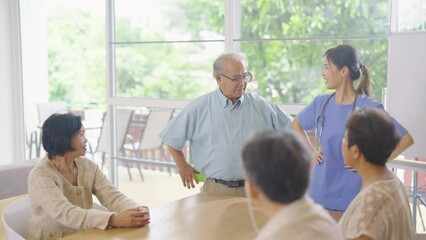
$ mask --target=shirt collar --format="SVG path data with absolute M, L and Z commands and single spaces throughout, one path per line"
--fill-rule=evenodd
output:
M 219 98 L 219 100 L 222 104 L 223 108 L 227 107 L 230 103 L 232 106 L 232 101 L 225 96 L 223 94 L 220 88 L 217 89 L 217 94 Z M 245 96 L 244 98 L 245 92 L 237 101 L 234 107 L 240 105 L 244 102 Z M 238 103 L 239 101 L 239 105 Z

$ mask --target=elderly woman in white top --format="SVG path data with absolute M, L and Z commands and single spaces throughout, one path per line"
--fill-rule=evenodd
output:
M 70 113 L 64 114 L 54 114 L 45 121 L 42 128 L 42 143 L 47 154 L 30 173 L 28 181 L 28 190 L 32 211 L 32 215 L 27 228 L 26 239 L 57 239 L 79 231 L 91 228 L 105 229 L 111 227 L 142 227 L 149 223 L 149 212 L 146 207 L 142 207 L 118 191 L 106 177 L 95 163 L 84 157 L 86 150 L 87 141 L 80 117 Z M 92 210 L 94 194 L 100 202 L 109 211 Z
M 339 222 L 339 226 L 343 234 L 346 239 L 403 240 L 413 239 L 414 232 L 407 194 L 403 185 L 399 179 L 386 167 L 387 160 L 399 141 L 394 125 L 388 114 L 383 111 L 367 107 L 363 107 L 353 112 L 346 123 L 346 131 L 342 144 L 342 152 L 346 164 L 354 168 L 360 174 L 362 181 L 362 186 L 361 190 L 351 203 Z

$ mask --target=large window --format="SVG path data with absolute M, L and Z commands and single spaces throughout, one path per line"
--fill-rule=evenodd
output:
M 370 69 L 373 79 L 373 96 L 381 102 L 382 90 L 386 85 L 388 34 L 390 29 L 389 4 L 388 0 L 371 1 L 363 0 L 334 1 L 326 0 L 295 1 L 291 0 L 194 0 L 148 1 L 133 0 L 117 1 L 107 1 L 109 25 L 107 25 L 109 53 L 109 102 L 112 107 L 145 106 L 149 109 L 162 108 L 180 109 L 183 105 L 178 100 L 189 101 L 216 88 L 212 73 L 212 61 L 223 51 L 239 51 L 246 55 L 249 63 L 248 69 L 255 74 L 256 81 L 249 83 L 249 89 L 279 104 L 307 104 L 316 95 L 327 91 L 321 77 L 323 53 L 329 48 L 341 44 L 351 44 L 358 49 L 364 64 Z
M 95 104 L 105 106 L 106 76 L 106 72 L 105 29 L 105 10 L 104 1 L 100 0 L 92 1 L 88 2 L 84 1 L 62 1 L 48 0 L 46 6 L 46 13 L 48 53 L 48 81 L 49 95 L 47 100 L 52 101 L 65 101 L 69 104 L 70 108 L 79 109 Z
M 211 74 L 211 66 L 214 58 L 224 51 L 241 51 L 248 57 L 250 71 L 255 73 L 256 81 L 249 84 L 249 89 L 258 93 L 280 104 L 305 104 L 311 101 L 313 96 L 326 90 L 321 75 L 323 53 L 329 48 L 341 44 L 352 44 L 359 50 L 364 64 L 371 70 L 374 83 L 372 91 L 375 98 L 381 102 L 382 90 L 386 85 L 387 53 L 387 38 L 389 30 L 389 6 L 387 0 L 381 0 L 377 2 L 353 0 L 349 1 L 314 0 L 306 1 L 279 0 L 261 1 L 257 0 L 225 1 L 176 0 L 167 2 L 135 1 L 114 1 L 115 40 L 115 79 L 118 97 L 177 99 L 192 99 L 213 89 L 216 86 Z M 226 12 L 232 12 L 233 16 L 225 16 Z M 225 45 L 230 41 L 233 45 Z
M 398 5 L 397 12 L 398 12 L 397 17 L 398 20 L 397 25 L 398 31 L 426 31 L 426 0 L 397 0 Z
M 139 98 L 180 99 L 193 99 L 203 92 L 211 90 L 215 83 L 212 78 L 211 65 L 216 55 L 224 50 L 224 44 L 213 42 L 163 42 L 159 43 L 117 43 L 115 50 L 116 54 L 116 89 L 118 97 Z
M 43 154 L 40 138 L 40 128 L 42 123 L 39 118 L 38 104 L 50 102 L 65 102 L 68 109 L 80 114 L 87 108 L 99 108 L 106 109 L 106 67 L 105 34 L 105 1 L 97 0 L 88 2 L 80 0 L 72 1 L 40 0 L 20 1 L 23 83 L 24 106 L 26 138 L 26 158 L 36 157 Z
M 116 96 L 122 97 L 173 99 L 193 99 L 201 93 L 211 90 L 214 86 L 211 70 L 211 64 L 216 56 L 225 50 L 224 41 L 224 1 L 220 0 L 200 1 L 176 0 L 170 1 L 148 1 L 126 0 L 114 2 L 115 41 L 113 42 L 116 56 L 115 61 Z M 202 5 L 208 2 L 208 6 Z
M 250 89 L 280 104 L 306 104 L 317 94 L 326 91 L 321 75 L 322 57 L 325 50 L 338 44 L 352 44 L 359 50 L 363 62 L 372 72 L 374 98 L 381 101 L 382 88 L 386 86 L 387 52 L 387 39 L 390 27 L 389 6 L 388 0 L 375 1 L 359 0 L 340 1 L 324 0 L 297 1 L 291 0 L 194 0 L 148 1 L 125 0 L 106 2 L 112 5 L 113 33 L 113 53 L 114 67 L 115 97 L 150 99 L 172 99 L 190 100 L 215 88 L 216 84 L 212 77 L 212 61 L 223 51 L 241 51 L 248 57 L 250 71 L 255 74 L 256 80 L 248 85 Z M 77 1 L 70 3 L 47 1 L 48 57 L 48 71 L 49 101 L 67 101 L 72 108 L 81 108 L 95 104 L 104 108 L 106 103 L 105 48 L 105 1 L 98 1 L 88 4 Z M 419 25 L 423 16 L 424 0 L 400 1 L 399 21 L 402 28 L 412 28 Z M 413 7 L 418 11 L 412 16 L 406 12 Z
M 252 68 L 256 73 L 257 82 L 256 91 L 276 102 L 286 104 L 305 104 L 310 102 L 315 95 L 326 91 L 324 82 L 321 77 L 323 53 L 329 48 L 341 44 L 350 44 L 358 49 L 364 64 L 372 71 L 372 76 L 375 83 L 372 90 L 375 98 L 381 101 L 382 88 L 386 86 L 387 50 L 387 36 L 389 28 L 388 0 L 373 1 L 351 0 L 347 1 L 317 0 L 301 1 L 289 0 L 285 1 L 279 0 L 266 1 L 248 0 L 242 0 L 240 7 L 234 9 L 240 17 L 237 24 L 236 44 L 240 46 L 241 51 L 247 54 Z
M 381 102 L 382 88 L 386 86 L 388 36 L 390 27 L 389 0 L 349 0 L 345 1 L 321 0 L 298 1 L 294 0 L 145 0 L 73 1 L 69 2 L 46 0 L 45 12 L 38 12 L 45 20 L 45 25 L 46 43 L 47 66 L 37 67 L 40 61 L 24 61 L 24 82 L 27 87 L 26 98 L 31 100 L 26 103 L 26 109 L 41 101 L 66 101 L 70 110 L 89 116 L 84 110 L 94 108 L 110 114 L 106 117 L 110 121 L 119 116 L 119 109 L 133 110 L 133 116 L 130 121 L 116 120 L 114 125 L 115 142 L 119 147 L 132 143 L 129 139 L 140 140 L 146 124 L 145 120 L 151 112 L 161 109 L 174 109 L 176 113 L 191 100 L 218 87 L 212 76 L 212 62 L 223 51 L 239 51 L 245 54 L 249 63 L 248 69 L 255 74 L 255 81 L 249 83 L 249 89 L 287 108 L 307 104 L 316 94 L 328 92 L 321 77 L 323 53 L 329 48 L 341 44 L 352 44 L 358 49 L 364 64 L 371 70 L 374 82 L 372 95 Z M 132 184 L 139 181 L 139 169 L 146 173 L 146 182 L 150 181 L 150 171 L 157 171 L 169 177 L 167 165 L 153 166 L 125 160 L 143 153 L 119 149 L 109 152 L 109 158 L 117 161 L 104 162 L 95 154 L 94 159 L 108 168 L 112 180 L 120 186 L 140 187 Z M 36 83 L 41 79 L 27 72 L 30 66 L 35 69 L 46 71 L 47 78 L 43 84 Z M 32 100 L 34 85 L 47 86 L 36 100 Z M 118 126 L 127 126 L 127 136 L 118 138 Z M 99 131 L 94 131 L 92 143 L 95 150 Z M 173 169 L 172 176 L 177 179 L 176 188 L 180 187 L 179 177 Z M 162 156 L 158 150 L 142 156 Z M 35 119 L 34 124 L 28 126 L 29 130 L 37 130 Z M 25 37 L 30 44 L 32 39 L 29 35 Z M 26 119 L 30 118 L 30 111 L 26 112 Z M 289 113 L 297 114 L 297 109 Z M 129 170 L 133 178 L 130 182 Z M 36 110 L 32 118 L 36 118 Z

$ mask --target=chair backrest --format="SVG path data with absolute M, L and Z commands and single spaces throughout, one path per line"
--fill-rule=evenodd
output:
M 85 109 L 84 112 L 84 119 L 83 124 L 85 124 L 85 127 L 88 128 L 93 127 L 91 126 L 96 126 L 100 125 L 102 120 L 103 120 L 104 114 L 104 110 L 100 109 Z
M 3 225 L 9 240 L 24 240 L 25 234 L 29 220 L 31 217 L 31 208 L 28 195 L 25 197 L 14 202 L 7 207 L 4 211 L 2 217 Z M 100 210 L 103 211 L 107 211 L 107 209 L 94 201 L 92 209 Z
M 149 114 L 146 123 L 142 136 L 140 144 L 140 149 L 142 150 L 147 149 L 151 149 L 161 147 L 162 143 L 162 139 L 158 136 L 159 134 L 167 124 L 170 120 L 172 116 L 174 109 L 160 109 L 162 110 L 153 109 Z
M 9 205 L 4 211 L 2 217 L 3 224 L 7 235 L 9 240 L 19 240 L 24 239 L 27 226 L 29 220 L 31 216 L 31 209 L 28 196 L 18 200 Z
M 0 199 L 2 199 L 20 195 L 24 194 L 28 192 L 28 181 L 27 181 L 29 173 L 32 169 L 38 162 L 40 158 L 36 158 L 28 160 L 19 162 L 0 166 Z
M 37 107 L 39 119 L 39 126 L 43 126 L 42 125 L 47 118 L 54 113 L 64 113 L 68 111 L 67 104 L 66 102 L 47 102 L 45 103 L 37 103 Z
M 116 137 L 117 135 L 117 150 L 121 150 L 126 140 L 126 137 L 130 123 L 132 120 L 134 111 L 126 109 L 118 109 L 116 114 L 117 120 Z M 104 117 L 101 131 L 97 147 L 96 152 L 109 152 L 108 142 L 109 122 L 109 118 L 108 114 L 105 114 Z

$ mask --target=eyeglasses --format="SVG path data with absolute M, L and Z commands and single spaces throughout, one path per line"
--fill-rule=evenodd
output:
M 250 82 L 253 78 L 253 75 L 249 72 L 247 72 L 242 75 L 237 77 L 231 78 L 223 74 L 218 74 L 230 80 L 234 83 L 238 83 L 240 81 L 246 82 Z

